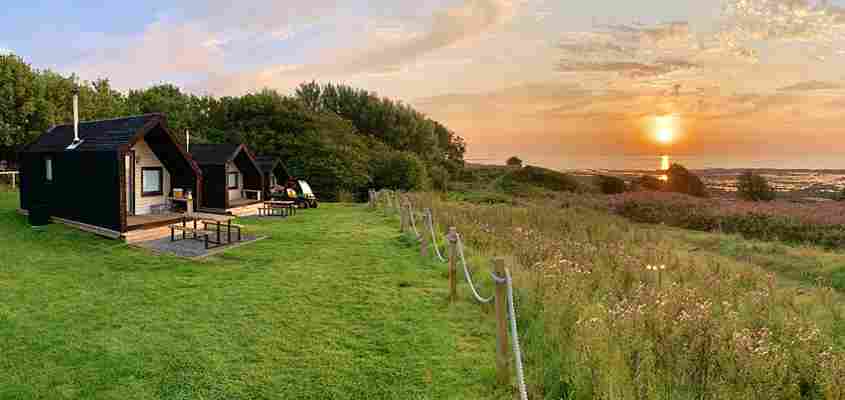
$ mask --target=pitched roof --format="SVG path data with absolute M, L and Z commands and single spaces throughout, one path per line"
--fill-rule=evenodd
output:
M 194 160 L 201 165 L 217 165 L 224 164 L 232 160 L 236 155 L 241 145 L 231 144 L 191 144 L 189 150 Z
M 160 114 L 147 114 L 143 115 L 104 120 L 79 122 L 79 136 L 83 141 L 76 151 L 112 151 L 131 142 L 135 136 L 156 122 L 162 122 L 165 118 Z M 73 124 L 57 125 L 47 131 L 27 147 L 25 151 L 32 152 L 45 152 L 64 151 L 68 145 L 72 143 L 74 138 Z
M 274 168 L 277 164 L 281 162 L 277 157 L 269 156 L 259 156 L 255 158 L 256 163 L 259 167 L 264 173 L 268 173 L 272 172 Z

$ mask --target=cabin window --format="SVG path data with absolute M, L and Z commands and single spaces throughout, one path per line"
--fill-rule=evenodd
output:
M 45 181 L 49 183 L 53 181 L 53 158 L 49 156 L 48 156 L 44 158 L 45 173 L 44 178 L 45 176 Z
M 141 180 L 142 196 L 159 196 L 163 194 L 163 169 L 160 167 L 144 167 L 142 170 Z
M 227 185 L 228 189 L 238 189 L 239 187 L 239 173 L 237 172 L 231 172 L 227 174 Z

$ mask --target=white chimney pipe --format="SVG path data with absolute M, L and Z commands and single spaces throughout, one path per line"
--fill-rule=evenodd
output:
M 186 152 L 190 153 L 190 136 L 189 131 L 190 130 L 186 129 Z
M 78 131 L 79 119 L 78 100 L 79 90 L 77 86 L 73 91 L 73 106 L 74 128 L 74 143 L 79 142 L 79 135 Z

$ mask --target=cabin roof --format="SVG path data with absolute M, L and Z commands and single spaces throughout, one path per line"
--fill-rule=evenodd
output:
M 79 122 L 79 136 L 83 141 L 75 150 L 80 151 L 114 151 L 126 145 L 131 144 L 136 136 L 145 132 L 156 124 L 165 121 L 165 116 L 157 113 L 103 120 Z M 74 136 L 73 124 L 56 125 L 40 136 L 26 148 L 26 152 L 54 152 L 63 151 L 73 142 Z
M 271 156 L 259 156 L 255 158 L 256 163 L 259 167 L 264 173 L 268 173 L 272 172 L 276 165 L 282 162 L 279 158 Z
M 221 165 L 231 161 L 235 158 L 243 145 L 231 144 L 191 144 L 189 150 L 194 160 L 201 165 Z

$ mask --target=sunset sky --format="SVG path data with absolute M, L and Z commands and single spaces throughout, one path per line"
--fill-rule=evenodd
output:
M 409 102 L 468 139 L 468 159 L 493 162 L 512 153 L 551 167 L 572 167 L 571 158 L 616 154 L 643 155 L 668 153 L 707 156 L 757 157 L 761 154 L 789 157 L 830 157 L 839 153 L 845 161 L 845 0 L 592 0 L 588 1 L 532 0 L 219 1 L 175 1 L 115 2 L 36 0 L 7 5 L 0 22 L 0 52 L 15 52 L 37 67 L 78 74 L 84 79 L 107 77 L 120 89 L 145 87 L 160 82 L 173 82 L 196 94 L 236 95 L 269 87 L 288 92 L 300 82 L 310 80 L 344 82 Z M 659 118 L 672 115 L 672 144 L 658 142 Z

